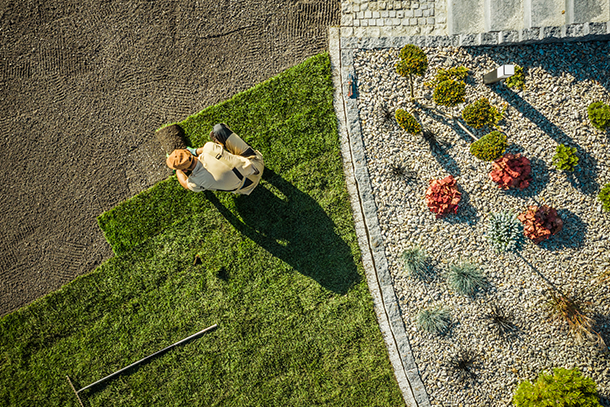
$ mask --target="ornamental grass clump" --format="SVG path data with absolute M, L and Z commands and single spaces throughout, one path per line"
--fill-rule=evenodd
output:
M 576 155 L 577 148 L 573 147 L 568 147 L 563 144 L 559 144 L 556 149 L 556 153 L 553 157 L 552 162 L 555 167 L 560 170 L 572 172 L 578 164 L 579 159 Z
M 601 189 L 598 195 L 598 199 L 602 204 L 603 209 L 608 212 L 610 212 L 610 183 L 608 183 Z
M 395 117 L 400 127 L 408 133 L 414 135 L 420 133 L 422 130 L 421 126 L 412 114 L 402 109 L 396 109 Z
M 503 113 L 499 112 L 498 109 L 490 104 L 488 98 L 482 98 L 464 107 L 462 114 L 462 116 L 467 125 L 477 129 L 486 126 L 497 126 L 503 117 Z
M 422 247 L 416 246 L 405 250 L 402 254 L 402 259 L 405 271 L 409 277 L 426 278 L 426 273 L 428 269 L 427 265 L 428 257 L 426 252 Z
M 610 107 L 603 102 L 597 101 L 588 106 L 588 116 L 591 123 L 594 127 L 598 129 L 603 131 L 610 127 Z
M 429 308 L 421 310 L 417 315 L 416 319 L 416 323 L 419 328 L 433 334 L 438 334 L 446 332 L 450 321 L 450 312 L 447 308 L 437 307 L 435 308 Z
M 489 312 L 483 316 L 488 321 L 490 326 L 495 332 L 499 336 L 503 336 L 505 337 L 515 332 L 517 328 L 514 322 L 514 317 L 513 313 L 509 313 L 496 304 L 491 304 L 489 307 Z
M 433 99 L 436 104 L 444 106 L 453 107 L 465 101 L 465 86 L 464 82 L 459 82 L 452 79 L 449 79 L 438 83 L 433 92 Z
M 484 161 L 493 161 L 501 157 L 505 152 L 507 145 L 507 136 L 498 131 L 492 131 L 492 132 L 482 137 L 478 140 L 471 144 L 470 149 L 471 154 L 477 158 Z
M 428 60 L 426 55 L 421 48 L 411 44 L 407 44 L 400 50 L 400 58 L 396 65 L 396 72 L 400 75 L 407 78 L 409 82 L 411 99 L 414 99 L 413 80 L 413 75 L 423 76 L 428 67 Z
M 440 180 L 431 180 L 425 198 L 426 203 L 432 212 L 436 214 L 437 219 L 442 217 L 450 213 L 456 213 L 461 199 L 461 193 L 457 190 L 456 180 L 450 175 L 445 178 Z
M 474 370 L 478 362 L 479 355 L 474 351 L 470 349 L 460 349 L 450 360 L 448 363 L 449 370 L 456 379 L 457 383 L 462 383 L 466 381 L 474 381 L 477 377 L 477 376 Z
M 528 379 L 520 384 L 513 398 L 513 402 L 516 407 L 539 407 L 543 406 L 556 407 L 601 407 L 595 382 L 591 378 L 583 377 L 579 369 L 553 368 L 553 375 L 542 372 L 533 385 Z
M 521 248 L 523 240 L 523 226 L 519 221 L 516 214 L 511 211 L 502 211 L 495 213 L 491 213 L 488 221 L 486 237 L 488 241 L 496 252 L 513 252 Z
M 518 218 L 522 223 L 524 227 L 524 235 L 532 240 L 536 245 L 562 230 L 563 226 L 563 222 L 555 209 L 546 205 L 541 206 L 529 206 L 527 210 L 519 215 Z
M 461 262 L 456 264 L 452 264 L 450 267 L 446 277 L 448 286 L 459 294 L 469 296 L 474 295 L 477 290 L 484 288 L 487 284 L 486 278 L 484 274 L 477 265 L 467 262 Z
M 517 188 L 522 190 L 528 187 L 531 179 L 531 166 L 530 161 L 519 153 L 517 154 L 513 154 L 507 153 L 502 157 L 494 161 L 492 165 L 492 170 L 489 175 L 492 180 L 497 183 L 499 188 L 506 190 L 510 188 Z
M 580 301 L 565 295 L 552 292 L 551 297 L 547 304 L 547 306 L 551 318 L 568 324 L 569 329 L 576 338 L 579 343 L 582 343 L 586 338 L 595 341 L 602 351 L 607 349 L 603 337 L 593 329 L 595 323 L 594 319 L 586 315 L 585 308 L 591 305 L 591 303 Z

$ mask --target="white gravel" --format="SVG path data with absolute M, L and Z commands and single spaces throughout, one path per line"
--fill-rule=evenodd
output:
M 432 89 L 424 86 L 423 82 L 432 80 L 438 67 L 465 66 L 471 70 L 466 85 L 466 104 L 485 96 L 498 108 L 509 105 L 500 129 L 508 136 L 509 152 L 521 152 L 532 161 L 532 184 L 523 191 L 501 191 L 489 178 L 491 163 L 478 160 L 468 152 L 472 139 L 451 121 L 423 112 L 416 115 L 426 129 L 434 133 L 444 152 L 435 154 L 421 136 L 408 135 L 393 121 L 383 124 L 376 115 L 376 106 L 384 102 L 393 113 L 399 107 L 416 113 L 409 101 L 408 81 L 394 72 L 399 49 L 357 51 L 353 60 L 359 88 L 358 104 L 369 173 L 388 260 L 411 346 L 432 405 L 491 406 L 509 405 L 518 383 L 525 379 L 535 380 L 541 370 L 556 367 L 579 367 L 596 382 L 605 406 L 610 398 L 610 356 L 589 342 L 579 345 L 565 324 L 550 320 L 545 306 L 550 294 L 550 287 L 525 261 L 561 289 L 591 303 L 589 314 L 596 316 L 598 331 L 610 345 L 610 288 L 591 282 L 602 272 L 602 263 L 610 257 L 610 214 L 602 212 L 597 194 L 602 186 L 610 182 L 610 133 L 598 131 L 587 123 L 587 106 L 598 99 L 610 103 L 610 43 L 591 42 L 507 47 L 451 48 L 423 48 L 429 59 L 429 68 L 424 78 L 416 78 L 416 93 L 432 105 Z M 488 213 L 510 208 L 521 212 L 537 202 L 555 207 L 564 221 L 564 230 L 538 246 L 527 240 L 520 257 L 513 254 L 495 254 L 484 238 Z M 481 265 L 491 286 L 471 299 L 450 291 L 443 276 L 449 264 L 465 257 Z M 451 173 L 456 179 L 463 196 L 457 213 L 438 220 L 425 205 L 424 196 L 430 179 L 442 178 Z M 407 277 L 400 261 L 400 253 L 416 244 L 426 248 L 433 262 L 433 279 L 427 282 Z M 503 63 L 515 63 L 526 68 L 526 91 L 514 91 L 501 84 L 490 87 L 482 84 L 483 74 Z M 452 322 L 450 331 L 444 335 L 432 335 L 418 330 L 414 322 L 419 309 L 442 304 L 451 310 Z M 519 334 L 511 342 L 498 338 L 481 318 L 493 301 L 514 314 Z M 457 383 L 446 364 L 460 347 L 478 352 L 477 380 L 471 383 Z M 559 143 L 577 147 L 580 161 L 576 174 L 568 177 L 550 164 Z M 393 176 L 389 167 L 398 162 L 412 172 L 413 180 Z M 479 137 L 490 131 L 469 129 Z M 454 110 L 461 113 L 463 105 Z

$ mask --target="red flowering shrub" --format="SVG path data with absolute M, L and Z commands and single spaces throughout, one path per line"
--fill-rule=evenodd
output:
M 505 190 L 511 188 L 518 188 L 522 190 L 528 186 L 531 179 L 531 167 L 529 159 L 528 159 L 520 154 L 513 154 L 507 153 L 502 157 L 494 161 L 492 165 L 492 170 L 489 175 L 492 180 L 497 183 L 500 188 Z
M 433 213 L 436 213 L 436 217 L 437 219 L 449 213 L 456 213 L 461 198 L 461 194 L 457 188 L 455 179 L 450 175 L 445 178 L 440 180 L 431 180 L 425 197 L 427 205 Z
M 555 209 L 544 205 L 539 207 L 535 206 L 530 206 L 527 211 L 519 215 L 518 218 L 524 225 L 524 232 L 525 236 L 533 240 L 533 242 L 537 244 L 562 230 L 563 222 Z

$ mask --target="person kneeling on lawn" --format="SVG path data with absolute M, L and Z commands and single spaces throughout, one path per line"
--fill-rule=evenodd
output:
M 216 124 L 209 136 L 214 142 L 208 142 L 202 147 L 198 148 L 176 149 L 168 156 L 166 162 L 168 167 L 175 169 L 178 180 L 184 188 L 196 192 L 207 190 L 229 191 L 238 194 L 249 195 L 258 184 L 262 176 L 264 168 L 263 155 L 258 151 L 253 149 L 236 134 L 231 131 L 225 124 Z

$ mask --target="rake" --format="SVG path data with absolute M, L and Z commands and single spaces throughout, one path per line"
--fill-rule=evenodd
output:
M 142 363 L 143 362 L 152 358 L 176 346 L 186 342 L 198 336 L 208 332 L 216 328 L 217 324 L 211 326 L 188 337 L 179 341 L 160 350 L 133 363 L 103 378 L 80 389 L 76 390 L 71 380 L 67 374 L 66 377 L 79 402 L 80 406 L 85 407 L 84 406 L 79 396 L 79 393 L 114 377 L 129 369 Z

